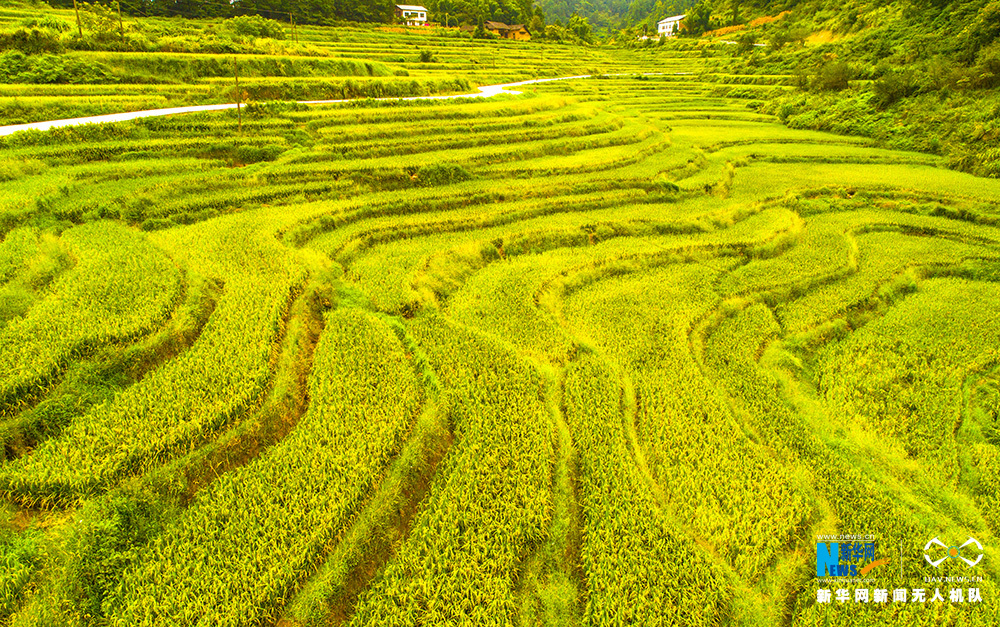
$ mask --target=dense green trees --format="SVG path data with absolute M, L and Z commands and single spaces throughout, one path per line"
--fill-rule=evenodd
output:
M 714 25 L 712 19 L 712 10 L 705 2 L 700 2 L 689 11 L 683 23 L 684 32 L 689 35 L 693 36 L 697 36 L 712 29 Z
M 657 21 L 666 17 L 685 13 L 697 0 L 538 0 L 538 4 L 544 11 L 549 20 L 566 24 L 574 14 L 586 19 L 597 31 L 606 31 L 637 27 L 641 30 L 644 25 L 649 33 L 655 31 Z
M 656 32 L 656 25 L 658 21 L 668 17 L 687 13 L 693 3 L 692 0 L 632 0 L 624 17 L 626 26 L 636 25 L 640 28 L 645 27 L 648 33 Z
M 289 20 L 289 13 L 294 13 L 296 21 L 307 23 L 323 23 L 337 21 L 376 22 L 392 22 L 394 14 L 394 0 L 232 0 L 130 0 L 122 0 L 121 5 L 124 12 L 136 15 L 150 15 L 196 17 L 230 17 L 240 15 L 261 15 L 272 19 Z M 446 15 L 451 23 L 475 23 L 478 18 L 514 23 L 529 23 L 536 11 L 532 0 L 426 0 L 419 2 L 412 3 L 422 4 L 430 10 L 432 21 L 443 23 Z M 50 5 L 72 7 L 72 0 L 51 0 Z
M 533 0 L 428 0 L 422 3 L 430 10 L 433 21 L 443 23 L 445 14 L 449 16 L 449 21 L 456 21 L 460 23 L 475 24 L 480 19 L 519 24 L 528 24 L 534 14 Z

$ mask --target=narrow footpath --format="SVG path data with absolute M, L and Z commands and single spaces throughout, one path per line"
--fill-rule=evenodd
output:
M 148 117 L 158 117 L 189 113 L 237 109 L 237 103 L 200 105 L 119 113 L 88 117 L 56 120 L 15 125 L 0 126 L 0 136 L 6 136 L 19 131 L 30 130 L 44 131 L 54 128 L 87 124 L 96 124 L 118 122 Z M 549 82 L 590 78 L 590 74 L 576 76 L 530 80 L 519 82 L 478 87 L 478 93 L 449 95 L 394 98 L 380 98 L 374 100 L 385 101 L 440 100 L 466 98 L 488 98 L 503 94 L 518 95 L 523 92 L 508 89 L 529 85 Z M 299 104 L 316 105 L 346 103 L 353 99 L 300 101 Z

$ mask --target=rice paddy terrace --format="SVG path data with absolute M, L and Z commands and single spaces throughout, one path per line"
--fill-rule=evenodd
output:
M 564 45 L 520 44 L 471 40 L 456 29 L 346 28 L 297 27 L 294 42 L 290 30 L 283 40 L 263 39 L 219 40 L 226 31 L 218 22 L 147 18 L 126 21 L 127 37 L 150 37 L 155 52 L 118 52 L 99 49 L 69 49 L 58 55 L 5 53 L 0 78 L 6 82 L 0 92 L 0 124 L 14 124 L 188 105 L 234 103 L 234 55 L 244 100 L 308 100 L 418 96 L 468 92 L 473 87 L 537 78 L 608 72 L 621 64 L 598 49 Z M 48 19 L 66 29 L 76 29 L 73 10 L 12 8 L 0 7 L 0 33 Z M 249 53 L 217 52 L 226 46 Z
M 0 616 L 12 625 L 824 625 L 995 625 L 1000 620 L 995 579 L 1000 516 L 1000 227 L 1000 183 L 942 169 L 934 156 L 878 149 L 859 139 L 789 129 L 728 94 L 697 53 L 666 49 L 653 54 L 588 51 L 606 77 L 534 86 L 523 95 L 473 101 L 252 106 L 237 131 L 235 113 L 203 114 L 9 136 L 0 142 L 0 305 L 0 492 L 8 507 L 0 537 Z M 888 563 L 854 586 L 815 577 L 817 537 L 869 535 Z M 469 74 L 471 84 L 530 78 L 559 65 L 540 61 L 539 50 L 569 65 L 574 48 L 528 48 L 519 67 L 514 46 L 502 46 L 497 71 Z M 921 556 L 933 536 L 951 545 L 975 536 L 986 555 L 973 572 L 954 559 L 933 570 Z M 889 601 L 817 603 L 821 588 L 887 588 Z M 954 584 L 925 582 L 924 576 L 971 575 L 981 601 L 948 599 Z M 378 42 L 357 42 L 341 51 L 375 63 L 388 54 Z M 927 602 L 893 602 L 892 590 L 927 588 Z

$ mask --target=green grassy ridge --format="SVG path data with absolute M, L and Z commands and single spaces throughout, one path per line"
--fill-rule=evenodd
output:
M 639 439 L 654 476 L 679 515 L 704 537 L 713 538 L 716 550 L 737 570 L 756 572 L 774 556 L 771 552 L 786 541 L 781 534 L 790 532 L 808 512 L 801 495 L 792 489 L 788 477 L 769 459 L 769 455 L 739 432 L 725 432 L 728 420 L 711 417 L 725 411 L 709 387 L 702 383 L 695 364 L 687 353 L 687 328 L 714 300 L 703 281 L 697 294 L 681 295 L 652 285 L 685 284 L 678 280 L 686 274 L 701 274 L 701 267 L 690 264 L 639 277 L 608 278 L 571 295 L 564 310 L 570 325 L 598 344 L 606 347 L 632 380 L 639 398 L 636 419 Z M 637 305 L 636 296 L 628 297 L 630 282 L 645 282 L 646 308 L 667 293 L 677 301 L 668 307 L 662 302 L 641 318 L 623 322 L 623 333 L 593 317 L 598 310 L 610 320 Z M 754 503 L 734 501 L 750 494 L 741 477 L 756 476 L 768 476 L 768 491 L 756 491 Z M 779 541 L 767 551 L 748 552 L 739 539 L 748 535 L 763 535 Z M 713 509 L 741 511 L 736 529 L 719 527 L 720 516 L 707 513 Z M 694 475 L 710 475 L 714 472 L 722 473 L 712 479 L 711 488 L 695 489 L 689 483 Z M 609 342 L 611 334 L 623 338 L 656 338 L 655 344 L 645 348 L 634 339 Z M 690 472 L 709 451 L 713 451 L 711 468 Z M 682 379 L 686 383 L 683 392 L 676 387 Z M 589 306 L 588 298 L 598 299 L 596 306 Z M 671 363 L 672 370 L 657 365 Z
M 472 144 L 471 147 L 449 149 L 431 144 L 417 144 L 413 147 L 419 152 L 374 156 L 366 159 L 322 161 L 279 166 L 293 174 L 306 171 L 323 173 L 334 178 L 348 177 L 355 178 L 366 173 L 375 176 L 385 173 L 398 177 L 403 173 L 415 172 L 428 162 L 455 162 L 467 164 L 473 168 L 501 163 L 524 161 L 550 155 L 565 155 L 587 150 L 635 144 L 647 138 L 636 134 L 637 124 L 616 128 L 612 126 L 607 132 L 596 132 L 591 136 L 550 138 L 545 132 L 523 138 L 526 145 L 515 143 L 485 143 L 481 146 L 464 139 L 455 142 Z
M 116 96 L 160 95 L 164 94 L 177 97 L 186 95 L 199 88 L 197 84 L 167 86 L 163 85 L 135 84 L 125 84 L 115 86 L 113 93 L 109 93 L 109 88 L 103 85 L 83 84 L 76 83 L 70 84 L 45 84 L 18 83 L 4 85 L 4 95 L 10 97 L 45 96 L 51 98 L 70 96 L 103 96 L 109 98 Z
M 90 617 L 106 615 L 105 599 L 125 568 L 134 563 L 137 544 L 146 544 L 167 525 L 179 518 L 195 493 L 210 480 L 252 458 L 290 428 L 293 416 L 286 412 L 303 412 L 302 398 L 306 375 L 302 360 L 310 360 L 317 333 L 317 309 L 323 307 L 323 286 L 311 283 L 308 289 L 296 300 L 291 309 L 279 355 L 274 356 L 275 377 L 267 398 L 258 413 L 228 431 L 217 440 L 142 477 L 137 478 L 84 505 L 78 524 L 73 527 L 67 541 L 74 549 L 67 555 L 43 537 L 41 543 L 48 568 L 53 571 L 47 586 L 28 597 L 23 612 L 37 620 L 52 620 L 51 606 L 73 607 L 73 611 L 60 619 L 76 625 Z M 177 334 L 196 336 L 205 320 L 200 320 L 190 332 L 178 327 L 166 330 L 167 344 L 158 347 L 155 357 L 162 360 L 170 357 Z M 130 374 L 146 358 L 130 348 L 126 353 L 129 362 L 126 367 Z M 214 297 L 209 294 L 208 312 L 214 307 Z M 197 300 L 206 300 L 195 290 L 192 295 Z M 218 291 L 218 287 L 209 282 L 210 289 Z M 196 301 L 192 306 L 202 308 Z
M 198 495 L 176 526 L 151 546 L 135 572 L 127 573 L 107 604 L 112 624 L 159 624 L 164 620 L 191 621 L 209 611 L 215 624 L 242 624 L 252 615 L 266 618 L 285 590 L 297 580 L 319 549 L 331 540 L 348 519 L 355 503 L 371 488 L 418 408 L 421 394 L 404 352 L 388 326 L 346 309 L 328 314 L 325 333 L 316 351 L 314 363 L 332 365 L 311 379 L 311 407 L 292 434 L 252 463 L 226 475 Z M 330 484 L 319 484 L 309 475 L 317 471 L 317 464 L 330 464 Z M 189 572 L 191 552 L 204 554 L 205 573 Z M 278 523 L 266 540 L 259 535 L 261 519 Z M 250 532 L 264 542 L 254 547 L 236 539 Z M 232 569 L 233 563 L 254 567 L 256 576 Z M 209 588 L 218 598 L 199 593 L 207 579 L 217 582 Z M 218 552 L 225 537 L 233 540 L 228 556 Z M 264 575 L 272 586 L 265 591 L 255 584 Z M 203 600 L 202 608 L 193 609 L 191 594 Z M 257 482 L 258 491 L 247 492 L 247 480 Z M 344 459 L 328 455 L 329 450 L 344 450 Z M 385 421 L 371 420 L 375 412 L 382 412 Z M 367 352 L 361 338 L 378 349 Z M 368 429 L 356 429 L 360 417 Z M 283 577 L 275 575 L 275 566 L 285 571 Z M 287 543 L 292 536 L 299 536 L 299 542 Z M 357 380 L 340 377 L 340 370 Z M 305 526 L 311 533 L 296 534 Z M 255 564 L 251 557 L 265 558 Z M 150 593 L 157 601 L 149 604 Z M 298 479 L 298 487 L 288 484 Z
M 872 469 L 868 463 L 858 459 L 856 450 L 862 439 L 845 441 L 843 431 L 816 427 L 818 419 L 836 422 L 836 418 L 803 412 L 813 421 L 797 425 L 781 398 L 778 381 L 785 387 L 793 384 L 787 380 L 775 379 L 771 373 L 757 365 L 753 351 L 774 334 L 774 321 L 765 307 L 756 306 L 728 318 L 709 339 L 710 350 L 722 343 L 726 349 L 710 357 L 710 361 L 729 382 L 742 408 L 744 419 L 751 418 L 762 432 L 774 438 L 775 431 L 787 433 L 776 439 L 792 445 L 803 461 L 825 479 L 826 497 L 839 519 L 838 528 L 877 530 L 879 537 L 919 532 L 915 528 L 924 525 L 938 525 L 941 521 L 926 521 L 927 511 L 915 516 L 907 511 L 913 507 L 913 500 L 907 496 L 907 486 L 897 486 L 891 479 L 881 481 L 892 485 L 892 495 L 866 487 L 864 476 L 867 472 L 879 477 L 882 469 Z M 804 588 L 795 598 L 788 610 L 793 622 L 807 624 L 827 613 L 813 602 L 819 582 L 812 581 L 795 584 Z M 863 611 L 890 620 L 912 624 L 941 620 L 940 616 L 927 617 L 895 608 L 872 609 Z M 890 588 L 906 584 L 906 578 L 887 573 L 891 581 L 882 584 Z M 964 613 L 967 620 L 973 622 L 991 619 L 973 610 Z M 953 607 L 937 611 L 952 616 L 969 608 Z M 915 560 L 920 559 L 918 547 L 909 547 L 906 556 Z M 827 533 L 829 521 L 816 528 L 818 533 Z M 807 394 L 795 406 L 802 413 Z M 864 438 L 863 434 L 851 434 L 855 438 Z M 859 502 L 865 503 L 865 507 L 853 506 Z M 900 502 L 908 503 L 906 508 L 899 507 Z M 823 411 L 812 406 L 813 413 Z
M 348 234 L 349 240 L 341 239 L 337 247 L 327 249 L 334 258 L 348 265 L 353 257 L 366 249 L 398 239 L 411 238 L 416 235 L 466 231 L 478 232 L 489 227 L 521 222 L 561 213 L 589 212 L 613 206 L 651 204 L 669 202 L 672 198 L 649 193 L 647 189 L 638 185 L 614 189 L 598 187 L 594 190 L 577 189 L 554 196 L 555 190 L 538 193 L 535 198 L 513 199 L 484 196 L 481 202 L 494 203 L 492 207 L 471 203 L 447 212 L 436 213 L 433 217 L 419 214 L 408 218 L 394 217 L 381 226 L 360 229 Z
M 2 108 L 4 120 L 14 124 L 24 124 L 55 119 L 70 119 L 133 111 L 149 110 L 192 105 L 198 101 L 189 92 L 174 97 L 158 95 L 110 97 L 101 95 L 99 100 L 89 102 L 81 100 L 67 99 L 61 96 L 46 96 L 26 98 L 0 98 L 0 108 Z M 206 100 L 210 93 L 205 89 Z
M 114 396 L 184 350 L 197 338 L 215 307 L 218 286 L 197 276 L 188 276 L 182 287 L 184 291 L 180 303 L 162 328 L 134 343 L 112 342 L 101 345 L 84 358 L 69 365 L 58 381 L 49 386 L 34 404 L 0 421 L 0 440 L 3 446 L 3 459 L 12 459 L 28 453 L 44 440 L 55 436 L 69 423 L 88 412 L 96 404 L 112 400 Z
M 503 327 L 504 311 L 496 305 L 485 301 L 492 299 L 497 299 L 497 295 L 504 294 L 509 298 L 512 294 L 509 287 L 480 294 L 476 297 L 475 306 L 479 312 L 476 319 L 470 320 L 460 312 L 467 310 L 467 306 L 461 306 L 456 310 L 456 303 L 449 301 L 449 314 L 453 316 L 457 315 L 482 328 L 489 328 L 492 332 L 497 322 Z M 531 257 L 520 259 L 515 265 L 505 264 L 490 265 L 489 269 L 498 271 L 502 276 L 520 283 L 524 282 L 525 273 L 531 263 Z M 539 328 L 533 324 L 521 329 L 527 332 L 527 338 L 537 337 L 537 340 L 528 339 L 524 344 L 515 339 L 519 349 L 542 359 L 546 359 L 545 352 L 540 355 L 537 351 L 542 350 L 549 351 L 541 348 L 547 345 L 542 336 L 537 336 L 534 331 Z M 506 338 L 511 336 L 512 329 L 504 329 L 497 332 L 498 336 Z M 542 277 L 547 272 L 556 273 L 558 266 L 554 268 L 542 269 Z M 470 279 L 470 287 L 483 273 L 478 273 Z M 528 276 L 532 274 L 538 274 L 539 269 L 535 267 Z M 522 321 L 526 318 L 523 313 L 516 317 Z M 488 321 L 479 319 L 484 313 Z M 517 302 L 522 301 L 521 297 L 513 299 Z M 531 298 L 523 298 L 524 301 L 530 302 Z M 527 317 L 531 318 L 536 316 L 529 313 Z M 536 280 L 532 278 L 529 282 Z
M 114 66 L 118 82 L 141 82 L 143 77 L 169 83 L 189 83 L 196 79 L 219 77 L 232 78 L 234 61 L 232 55 L 208 54 L 158 53 L 154 55 L 142 53 L 75 52 L 67 58 Z M 264 55 L 240 56 L 236 61 L 236 67 L 241 76 L 247 78 L 277 76 L 283 77 L 338 76 L 387 77 L 393 74 L 385 64 L 332 58 L 304 58 L 296 56 Z
M 409 438 L 387 472 L 378 489 L 344 534 L 337 546 L 318 570 L 299 590 L 284 609 L 282 620 L 309 625 L 321 625 L 331 619 L 338 620 L 352 611 L 358 595 L 369 585 L 372 577 L 395 553 L 400 539 L 408 534 L 419 504 L 425 496 L 438 465 L 452 443 L 445 416 L 439 411 L 434 398 L 441 390 L 424 354 L 397 320 L 389 320 L 397 335 L 413 355 L 428 397 Z
M 72 264 L 72 260 L 60 246 L 58 239 L 30 228 L 20 228 L 10 232 L 0 244 L 0 322 L 0 328 L 24 314 L 39 295 L 43 294 L 48 285 Z M 17 173 L 21 175 L 23 171 L 20 166 Z
M 508 354 L 502 347 L 449 323 L 428 319 L 409 327 L 426 351 L 438 377 L 449 387 L 469 378 L 494 377 L 497 385 L 489 395 L 455 395 L 451 401 L 451 419 L 456 439 L 437 473 L 452 479 L 443 484 L 436 480 L 405 544 L 359 602 L 351 622 L 358 624 L 416 624 L 449 620 L 473 620 L 480 624 L 508 624 L 514 616 L 512 576 L 525 553 L 544 538 L 546 521 L 551 515 L 551 502 L 546 495 L 553 453 L 541 413 L 537 375 L 526 364 Z M 513 460 L 497 461 L 502 471 L 497 479 L 479 463 L 483 455 L 497 455 L 491 439 L 513 444 L 522 439 L 524 445 L 511 447 L 523 453 Z M 500 367 L 526 376 L 502 380 L 496 371 Z M 487 523 L 494 519 L 506 532 L 493 535 Z M 458 354 L 480 357 L 475 362 L 455 359 Z M 402 603 L 386 603 L 385 596 L 398 598 Z M 454 341 L 458 350 L 440 351 Z M 498 423 L 499 414 L 507 418 Z
M 19 397 L 34 388 L 43 386 L 77 356 L 105 343 L 139 337 L 152 330 L 169 315 L 180 292 L 180 282 L 177 270 L 166 257 L 142 238 L 117 225 L 97 223 L 68 231 L 62 235 L 69 255 L 76 259 L 75 267 L 56 279 L 48 291 L 24 316 L 8 323 L 0 332 L 0 343 L 6 346 L 0 368 L 5 374 L 0 393 L 2 413 L 8 415 L 19 405 Z M 130 281 L 133 273 L 145 277 L 141 282 Z
M 186 133 L 179 133 L 173 138 L 94 142 L 83 145 L 75 144 L 18 149 L 10 152 L 11 156 L 23 159 L 43 159 L 50 165 L 76 164 L 99 161 L 126 161 L 141 158 L 150 159 L 160 153 L 164 157 L 181 160 L 187 157 L 200 158 L 204 164 L 237 153 L 241 147 L 257 147 L 276 146 L 279 153 L 288 148 L 285 136 L 264 134 L 275 129 L 261 129 L 261 133 L 249 138 L 242 137 L 231 139 L 227 142 L 224 134 L 217 136 L 218 143 L 206 144 L 208 137 L 200 139 L 182 136 Z M 92 184 L 97 182 L 87 181 Z
M 507 98 L 495 98 L 485 102 L 475 100 L 457 99 L 431 104 L 419 101 L 400 103 L 386 103 L 383 107 L 375 108 L 375 103 L 357 103 L 349 105 L 319 107 L 307 110 L 288 112 L 287 117 L 294 122 L 303 124 L 305 129 L 311 132 L 335 132 L 339 129 L 362 125 L 374 130 L 384 123 L 389 129 L 398 124 L 441 121 L 475 123 L 481 121 L 495 123 L 495 118 L 517 119 L 546 114 L 553 115 L 567 107 L 564 99 L 539 97 L 528 102 L 520 101 L 515 105 Z
M 497 128 L 484 128 L 480 126 L 459 134 L 452 129 L 443 129 L 436 135 L 411 139 L 397 136 L 395 142 L 355 140 L 328 142 L 326 152 L 331 160 L 344 159 L 352 162 L 384 156 L 412 154 L 426 152 L 429 144 L 436 150 L 457 152 L 461 149 L 482 146 L 494 146 L 500 143 L 510 145 L 536 143 L 551 137 L 552 129 L 544 128 L 529 129 L 519 125 L 517 132 L 511 132 L 515 125 L 508 124 Z M 561 123 L 558 130 L 563 137 L 574 138 L 605 134 L 621 128 L 621 121 L 607 116 L 585 117 L 581 114 L 580 119 Z M 316 163 L 319 159 L 302 157 L 310 163 Z
M 542 129 L 566 122 L 581 122 L 589 118 L 583 113 L 559 114 L 557 109 L 555 113 L 532 113 L 526 112 L 498 121 L 483 117 L 469 118 L 466 122 L 452 124 L 438 123 L 431 127 L 421 128 L 414 128 L 411 120 L 394 125 L 383 123 L 375 127 L 361 124 L 337 128 L 325 127 L 321 132 L 324 141 L 339 142 L 343 145 L 350 145 L 365 142 L 372 146 L 384 145 L 384 140 L 400 136 L 425 138 L 432 139 L 436 136 L 455 136 L 462 132 L 480 134 L 485 133 L 504 132 L 517 136 L 520 129 Z M 308 161 L 310 156 L 302 155 L 299 160 Z
M 630 460 L 630 456 L 622 430 L 614 427 L 621 419 L 621 391 L 617 386 L 617 377 L 594 356 L 584 353 L 569 372 L 566 383 L 567 415 L 582 448 L 582 502 L 586 513 L 585 524 L 596 528 L 597 532 L 586 534 L 582 557 L 589 591 L 582 625 L 622 624 L 634 620 L 692 624 L 712 624 L 728 611 L 729 600 L 720 580 L 700 553 L 691 551 L 684 539 L 676 537 L 667 524 L 659 523 L 662 515 Z M 637 602 L 626 601 L 630 590 L 651 584 L 655 592 Z M 679 595 L 673 581 L 685 581 L 697 592 L 693 595 Z M 624 560 L 611 547 L 629 547 L 622 551 Z M 619 495 L 633 494 L 629 502 L 623 502 Z
M 48 440 L 31 454 L 5 467 L 3 481 L 7 494 L 28 500 L 74 499 L 83 494 L 104 489 L 125 477 L 148 469 L 170 451 L 182 451 L 213 433 L 252 405 L 260 394 L 268 376 L 270 354 L 268 338 L 275 338 L 290 290 L 299 281 L 302 270 L 274 256 L 275 245 L 248 229 L 244 234 L 248 247 L 241 255 L 206 253 L 200 270 L 226 283 L 213 315 L 192 348 L 116 398 L 113 404 L 100 406 L 66 428 L 58 438 Z M 133 433 L 129 446 L 121 446 L 127 425 L 142 416 L 163 416 L 165 412 L 172 416 L 173 428 L 154 418 L 149 419 L 163 427 L 158 438 Z M 284 280 L 257 285 L 240 265 L 256 255 L 259 271 L 267 268 L 286 275 Z M 271 303 L 260 315 L 253 336 L 240 331 L 246 328 L 239 312 L 250 302 L 261 302 L 264 298 Z M 75 471 L 53 473 L 47 457 L 66 459 L 83 458 L 90 460 Z M 211 367 L 212 360 L 227 360 L 242 359 L 240 369 Z M 169 389 L 179 405 L 174 407 L 164 406 L 156 400 Z M 189 385 L 194 395 L 176 394 L 179 386 Z M 202 379 L 191 379 L 190 372 L 202 372 Z M 217 400 L 195 403 L 192 398 L 213 398 Z
M 670 199 L 656 196 L 657 188 L 645 182 L 620 182 L 614 185 L 604 182 L 586 184 L 582 177 L 564 177 L 565 181 L 547 188 L 534 189 L 520 198 L 491 190 L 493 184 L 488 181 L 471 181 L 463 185 L 462 193 L 449 198 L 438 198 L 438 189 L 413 192 L 411 200 L 393 203 L 373 211 L 352 211 L 339 220 L 333 215 L 325 216 L 314 224 L 302 226 L 301 234 L 289 234 L 294 242 L 301 245 L 308 239 L 319 236 L 324 238 L 312 245 L 327 252 L 341 263 L 349 264 L 358 252 L 377 244 L 384 245 L 411 235 L 471 231 L 479 231 L 491 225 L 517 223 L 542 216 L 552 217 L 564 212 L 590 212 L 615 200 L 627 200 L 631 203 L 656 202 Z M 495 210 L 487 213 L 484 208 L 494 205 Z M 412 218 L 403 217 L 414 214 Z

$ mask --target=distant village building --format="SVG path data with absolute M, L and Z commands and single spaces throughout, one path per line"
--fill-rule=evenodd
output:
M 658 22 L 657 27 L 657 32 L 658 36 L 674 37 L 678 35 L 680 29 L 680 25 L 685 16 L 686 15 L 679 15 L 666 18 Z
M 428 11 L 424 6 L 410 5 L 395 5 L 395 13 L 397 17 L 408 25 L 426 25 Z
M 483 24 L 485 28 L 503 38 L 520 41 L 530 40 L 531 37 L 529 32 L 522 24 L 514 25 L 508 25 L 501 22 L 487 21 Z

